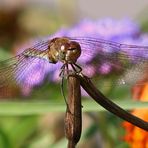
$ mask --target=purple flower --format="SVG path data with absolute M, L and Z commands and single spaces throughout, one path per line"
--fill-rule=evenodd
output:
M 61 29 L 54 34 L 45 38 L 42 39 L 43 42 L 51 39 L 55 37 L 61 37 L 65 36 L 70 37 L 86 37 L 99 38 L 108 40 L 116 42 L 127 43 L 129 44 L 148 45 L 148 37 L 140 34 L 140 27 L 135 23 L 128 19 L 117 20 L 109 19 L 111 18 L 107 18 L 105 19 L 93 21 L 88 19 L 83 20 L 79 23 L 71 28 L 68 29 L 64 28 Z M 118 52 L 119 49 L 113 48 L 105 48 L 101 45 L 97 47 L 96 46 L 88 45 L 84 44 L 80 42 L 81 47 L 82 49 L 82 54 L 79 59 L 78 61 L 83 67 L 83 71 L 91 77 L 97 73 L 103 75 L 109 74 L 115 67 L 114 68 L 114 63 L 111 64 L 107 61 L 102 60 L 95 63 L 92 62 L 99 54 L 102 51 L 110 53 Z M 52 81 L 57 82 L 61 79 L 59 78 L 60 68 L 62 64 L 63 63 L 53 64 L 49 64 L 48 61 L 44 61 L 38 60 L 40 61 L 35 61 L 35 64 L 31 63 L 29 67 L 25 70 L 24 74 L 20 77 L 20 80 L 21 84 L 27 84 L 27 92 L 30 92 L 29 89 L 31 90 L 33 86 L 37 85 L 42 84 L 44 78 L 48 76 L 49 81 Z M 48 46 L 48 44 L 46 47 L 42 47 L 36 46 L 37 49 L 42 50 Z M 129 53 L 131 56 L 136 53 Z M 138 52 L 138 54 L 143 54 L 142 52 Z M 118 61 L 115 61 L 116 64 L 118 64 Z M 20 74 L 19 70 L 18 72 L 18 76 Z M 84 48 L 86 52 L 83 52 Z M 148 54 L 144 56 L 148 57 Z M 24 93 L 26 92 L 23 88 Z M 108 51 L 103 51 L 106 50 Z
M 98 72 L 99 70 L 99 74 L 100 73 L 104 75 L 104 74 L 108 74 L 111 70 L 111 66 L 112 67 L 109 63 L 104 62 L 99 68 Z

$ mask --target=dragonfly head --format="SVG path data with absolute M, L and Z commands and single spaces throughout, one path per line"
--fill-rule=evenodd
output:
M 79 43 L 72 41 L 71 42 L 68 38 L 64 37 L 60 37 L 62 38 L 54 38 L 54 39 L 50 41 L 49 50 L 49 60 L 53 61 L 53 63 L 57 63 L 56 62 L 60 61 L 64 63 L 75 63 L 80 55 L 81 55 L 81 48 L 79 44 Z

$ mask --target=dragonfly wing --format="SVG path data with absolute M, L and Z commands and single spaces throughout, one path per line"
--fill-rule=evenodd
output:
M 122 75 L 120 77 L 117 82 L 119 84 L 124 84 L 122 85 L 127 84 L 142 85 L 146 83 L 148 83 L 148 64 L 145 62 L 138 62 L 138 63 L 134 65 L 132 64 L 133 65 L 128 65 L 128 68 L 126 65 L 126 69 L 121 68 L 124 70 L 124 71 Z
M 127 84 L 132 84 L 136 83 L 137 84 L 144 83 L 142 80 L 144 76 L 145 80 L 145 84 L 146 83 L 148 82 L 148 73 L 146 72 L 148 68 L 148 48 L 147 46 L 143 46 L 129 45 L 117 43 L 99 39 L 89 38 L 81 37 L 83 38 L 71 38 L 71 40 L 79 42 L 81 46 L 82 50 L 82 59 L 81 56 L 82 62 L 80 59 L 80 62 L 86 71 L 87 72 L 88 67 L 95 67 L 94 70 L 94 74 L 105 76 L 109 74 L 114 74 L 119 76 L 118 80 L 116 81 L 116 85 Z
M 35 49 L 26 49 L 20 54 L 14 57 L 7 60 L 3 61 L 0 62 L 0 95 L 3 96 L 7 96 L 7 95 L 9 88 L 20 86 L 26 86 L 30 87 L 37 84 L 43 79 L 44 79 L 44 76 L 47 70 L 47 65 L 49 65 L 49 63 L 47 59 L 47 51 L 42 51 Z

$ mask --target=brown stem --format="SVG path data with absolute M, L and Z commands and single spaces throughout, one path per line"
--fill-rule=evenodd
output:
M 68 148 L 75 148 L 75 147 L 79 140 L 81 135 L 82 121 L 82 114 L 81 99 L 80 82 L 80 80 L 74 76 L 69 76 L 68 79 L 68 93 L 67 108 L 65 118 L 65 133 L 68 140 Z
M 76 75 L 79 77 L 81 86 L 82 86 L 85 91 L 98 103 L 106 109 L 119 117 L 135 125 L 136 126 L 141 128 L 147 131 L 148 131 L 148 122 L 145 121 L 129 113 L 111 101 L 106 97 L 98 90 L 97 89 L 93 84 L 90 79 L 83 75 Z

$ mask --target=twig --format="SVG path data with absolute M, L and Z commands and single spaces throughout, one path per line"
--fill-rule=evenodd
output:
M 81 86 L 82 86 L 85 91 L 98 103 L 106 109 L 119 117 L 133 124 L 138 127 L 140 127 L 140 128 L 145 130 L 148 131 L 148 122 L 145 121 L 129 113 L 111 101 L 106 97 L 98 90 L 97 89 L 93 84 L 90 79 L 83 75 L 77 75 L 78 78 L 79 76 Z
M 68 104 L 65 117 L 65 133 L 68 140 L 68 148 L 75 148 L 75 147 L 79 140 L 81 135 L 82 121 L 82 114 L 81 97 L 80 85 L 80 81 L 75 75 L 73 76 L 69 76 L 68 79 L 68 98 L 67 102 Z

